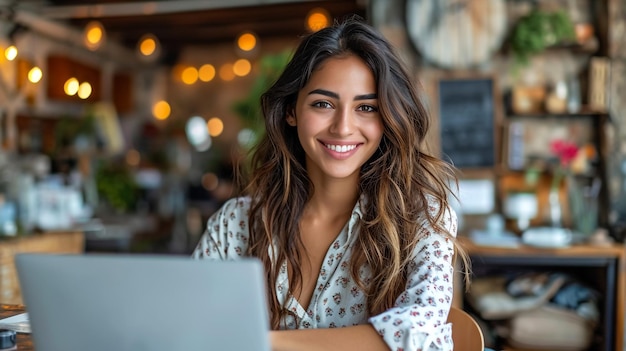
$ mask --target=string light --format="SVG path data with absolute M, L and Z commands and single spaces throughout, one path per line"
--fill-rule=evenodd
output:
M 74 77 L 72 77 L 67 80 L 64 85 L 64 91 L 67 95 L 71 96 L 76 95 L 79 89 L 79 81 Z
M 306 20 L 306 26 L 310 31 L 315 32 L 327 27 L 330 23 L 330 16 L 326 10 L 322 8 L 313 8 L 308 14 Z
M 160 43 L 157 37 L 152 34 L 145 34 L 139 41 L 137 48 L 139 53 L 142 58 L 150 60 L 156 59 L 158 57 L 160 50 Z
M 215 75 L 216 75 L 216 71 L 214 66 L 210 64 L 203 64 L 198 71 L 199 75 L 199 79 L 204 82 L 208 82 L 214 79 Z
M 238 48 L 242 50 L 247 52 L 253 50 L 256 46 L 257 42 L 257 38 L 256 37 L 253 33 L 249 32 L 245 32 L 239 36 L 237 40 L 237 44 Z
M 233 70 L 234 74 L 240 77 L 241 77 L 245 76 L 249 74 L 251 70 L 251 64 L 249 60 L 245 59 L 240 59 L 235 62 L 233 66 Z
M 42 79 L 43 75 L 43 74 L 40 68 L 36 66 L 32 68 L 31 68 L 28 73 L 28 80 L 32 83 L 37 83 Z
M 188 85 L 194 84 L 198 79 L 199 75 L 198 71 L 195 67 L 191 66 L 189 66 L 182 71 L 182 75 L 181 78 L 183 82 L 184 83 Z
M 11 45 L 5 49 L 5 57 L 8 59 L 6 60 L 12 61 L 16 58 L 18 54 L 18 50 L 15 45 Z
M 92 93 L 92 89 L 91 84 L 87 82 L 80 83 L 79 88 L 77 93 L 80 99 L 87 99 L 91 94 Z
M 217 137 L 217 136 L 221 135 L 224 129 L 224 124 L 222 120 L 218 117 L 212 117 L 207 123 L 208 131 L 210 136 L 213 137 Z
M 105 30 L 102 24 L 98 21 L 90 21 L 86 26 L 84 32 L 84 43 L 87 48 L 93 51 L 98 49 L 102 44 L 105 40 L 106 36 Z
M 168 118 L 170 116 L 171 110 L 170 104 L 163 100 L 161 100 L 154 104 L 152 111 L 154 117 L 159 120 L 164 120 Z

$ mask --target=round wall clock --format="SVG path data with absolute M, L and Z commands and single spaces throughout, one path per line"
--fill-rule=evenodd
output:
M 504 0 L 406 0 L 406 12 L 407 32 L 413 43 L 425 59 L 437 65 L 447 68 L 470 68 L 487 62 L 502 43 L 506 29 L 506 6 Z

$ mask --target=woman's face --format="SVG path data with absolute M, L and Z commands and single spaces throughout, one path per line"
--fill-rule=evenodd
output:
M 316 177 L 342 179 L 353 177 L 357 182 L 361 166 L 371 157 L 378 147 L 383 135 L 383 123 L 378 108 L 377 88 L 374 77 L 368 66 L 358 56 L 350 55 L 339 58 L 331 58 L 322 63 L 312 75 L 308 82 L 299 93 L 294 111 L 286 118 L 289 124 L 296 127 L 300 142 L 306 154 L 306 166 L 310 176 L 314 181 Z

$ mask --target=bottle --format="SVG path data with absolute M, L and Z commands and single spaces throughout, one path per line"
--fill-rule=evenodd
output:
M 4 193 L 0 197 L 0 236 L 14 236 L 17 234 L 16 215 L 16 208 L 14 203 L 5 200 Z
M 567 111 L 570 113 L 578 113 L 581 108 L 581 98 L 580 85 L 579 80 L 575 77 L 571 77 L 568 79 L 567 98 Z

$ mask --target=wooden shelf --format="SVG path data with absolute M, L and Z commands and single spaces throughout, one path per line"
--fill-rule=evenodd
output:
M 575 112 L 571 113 L 567 112 L 563 113 L 551 113 L 547 111 L 542 111 L 523 113 L 517 113 L 513 111 L 507 111 L 507 118 L 518 118 L 522 117 L 535 118 L 565 118 L 588 117 L 609 117 L 609 112 L 603 111 L 595 111 L 585 106 L 583 106 L 580 111 Z
M 498 268 L 511 267 L 523 268 L 534 267 L 538 270 L 553 266 L 569 267 L 571 269 L 600 269 L 604 270 L 606 282 L 603 287 L 605 298 L 604 306 L 602 308 L 604 337 L 602 349 L 606 351 L 622 350 L 624 346 L 624 323 L 626 304 L 626 247 L 620 244 L 614 244 L 606 246 L 596 246 L 587 244 L 573 245 L 569 247 L 548 249 L 529 246 L 521 244 L 517 247 L 494 247 L 477 245 L 467 237 L 459 235 L 459 241 L 461 245 L 471 257 L 473 263 L 479 266 L 500 267 Z M 454 300 L 458 304 L 462 299 L 463 289 L 458 286 L 463 284 L 457 276 L 456 292 Z M 505 348 L 507 350 L 521 350 Z

